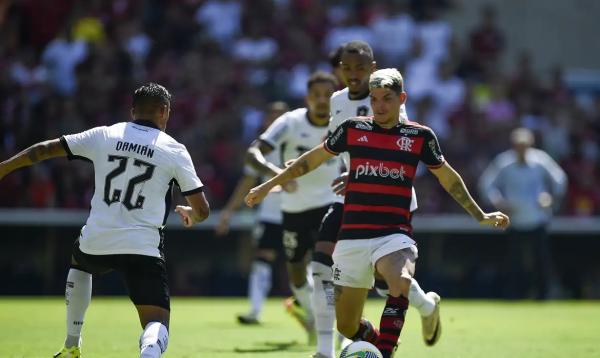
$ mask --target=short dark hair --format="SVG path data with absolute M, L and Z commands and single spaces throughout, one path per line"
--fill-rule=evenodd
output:
M 330 65 L 334 68 L 336 68 L 340 66 L 341 57 L 344 49 L 345 44 L 342 44 L 334 50 L 329 53 L 328 58 Z
M 152 111 L 158 107 L 164 105 L 169 105 L 172 97 L 168 90 L 164 86 L 151 82 L 140 87 L 134 91 L 133 100 L 133 108 L 138 109 L 143 112 Z
M 346 52 L 347 53 L 352 53 L 362 55 L 366 55 L 372 62 L 374 59 L 373 50 L 369 44 L 363 41 L 355 40 L 356 41 L 351 41 L 345 44 L 343 47 L 342 53 Z
M 334 88 L 337 88 L 338 84 L 336 77 L 332 74 L 328 72 L 322 71 L 317 71 L 313 73 L 312 73 L 307 83 L 307 90 L 310 90 L 313 85 L 317 83 L 321 83 L 326 82 L 331 83 Z

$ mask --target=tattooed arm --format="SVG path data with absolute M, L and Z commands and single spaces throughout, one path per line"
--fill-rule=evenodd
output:
M 320 166 L 324 162 L 333 157 L 335 155 L 324 149 L 322 144 L 315 147 L 298 158 L 289 166 L 283 171 L 266 182 L 250 190 L 245 199 L 247 206 L 253 206 L 260 203 L 273 187 L 287 182 L 293 179 L 304 175 Z
M 59 139 L 55 139 L 38 143 L 33 145 L 10 158 L 0 163 L 0 179 L 13 171 L 22 167 L 27 167 L 44 160 L 56 157 L 64 156 L 68 155 Z
M 446 162 L 438 168 L 430 168 L 430 170 L 438 179 L 443 188 L 453 197 L 455 201 L 461 205 L 472 217 L 482 224 L 505 228 L 509 225 L 509 218 L 504 214 L 500 212 L 488 213 L 483 212 L 482 210 L 471 196 L 460 175 Z

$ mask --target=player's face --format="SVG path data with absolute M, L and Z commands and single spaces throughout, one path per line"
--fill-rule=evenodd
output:
M 385 127 L 387 125 L 394 125 L 399 119 L 400 107 L 404 102 L 406 98 L 406 94 L 404 92 L 399 94 L 387 88 L 373 88 L 370 92 L 371 107 L 372 107 L 374 119 L 378 124 Z
M 375 68 L 375 64 L 366 54 L 352 53 L 344 52 L 341 57 L 341 67 L 342 75 L 345 85 L 348 87 L 350 95 L 358 95 L 368 92 L 368 85 L 369 77 Z
M 306 97 L 306 100 L 309 111 L 317 117 L 320 118 L 328 118 L 330 115 L 330 97 L 335 91 L 333 83 L 329 82 L 315 82 L 310 88 Z

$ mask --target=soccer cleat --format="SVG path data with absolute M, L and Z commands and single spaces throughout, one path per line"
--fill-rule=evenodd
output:
M 316 330 L 314 326 L 314 320 L 308 314 L 299 304 L 296 299 L 292 296 L 284 300 L 284 305 L 286 310 L 295 320 L 299 322 L 306 331 L 308 335 L 308 345 L 316 345 L 317 337 Z
M 310 358 L 333 358 L 331 357 L 330 357 L 319 352 L 316 353 L 310 356 Z
M 243 325 L 255 325 L 260 324 L 260 321 L 254 315 L 250 314 L 245 314 L 247 315 L 238 315 L 237 318 L 238 322 Z
M 441 334 L 440 306 L 440 302 L 441 298 L 437 293 L 433 292 L 429 292 L 425 294 L 432 298 L 435 302 L 435 306 L 434 310 L 431 315 L 425 317 L 421 317 L 422 321 L 422 334 L 424 342 L 428 346 L 432 346 L 436 344 Z
M 81 356 L 80 348 L 75 346 L 76 347 L 71 347 L 69 348 L 63 347 L 63 349 L 55 354 L 54 353 L 53 358 L 80 358 Z

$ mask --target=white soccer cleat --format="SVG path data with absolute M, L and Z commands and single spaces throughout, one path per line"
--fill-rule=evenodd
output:
M 421 317 L 422 323 L 422 334 L 424 342 L 428 346 L 432 346 L 436 344 L 440 337 L 441 333 L 440 306 L 440 302 L 441 298 L 437 293 L 433 292 L 428 292 L 425 294 L 434 300 L 435 306 L 434 310 L 430 316 Z

